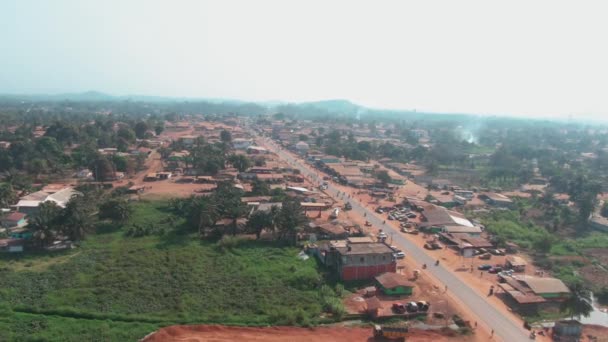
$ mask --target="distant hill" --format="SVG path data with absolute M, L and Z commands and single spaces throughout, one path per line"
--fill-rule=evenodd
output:
M 365 108 L 358 105 L 348 100 L 338 99 L 333 100 L 326 100 L 311 102 L 306 102 L 298 104 L 301 106 L 308 106 L 332 112 L 353 113 Z

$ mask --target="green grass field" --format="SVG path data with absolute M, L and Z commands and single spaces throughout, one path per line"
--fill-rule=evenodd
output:
M 0 340 L 135 340 L 160 326 L 178 323 L 219 323 L 245 325 L 296 324 L 307 325 L 319 322 L 328 294 L 320 291 L 323 278 L 314 259 L 303 261 L 297 258 L 298 249 L 282 247 L 269 243 L 242 240 L 236 247 L 229 249 L 220 248 L 216 242 L 201 242 L 191 234 L 180 234 L 170 231 L 163 236 L 150 236 L 138 238 L 126 238 L 121 230 L 117 230 L 90 236 L 79 248 L 65 253 L 26 255 L 18 257 L 1 256 L 0 263 Z M 126 226 L 133 223 L 180 226 L 184 222 L 165 211 L 163 202 L 138 203 L 133 219 Z

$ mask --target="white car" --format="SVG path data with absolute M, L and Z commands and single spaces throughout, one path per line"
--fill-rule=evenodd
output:
M 386 233 L 382 232 L 381 231 L 378 235 L 379 238 L 384 238 L 384 239 L 388 237 Z
M 403 259 L 405 258 L 405 254 L 402 252 L 397 252 L 393 254 L 396 259 Z

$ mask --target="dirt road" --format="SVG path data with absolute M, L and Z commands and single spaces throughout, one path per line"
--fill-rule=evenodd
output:
M 470 287 L 443 265 L 428 267 L 429 273 L 448 287 L 451 296 L 470 309 L 488 329 L 494 331 L 493 340 L 514 341 L 529 341 L 529 335 L 517 322 L 494 307 L 479 293 Z M 409 258 L 413 259 L 420 265 L 424 264 L 433 265 L 436 261 L 421 248 L 400 234 L 398 229 L 386 224 L 372 211 L 366 208 L 355 198 L 351 198 L 350 202 L 355 212 L 366 216 L 370 223 L 379 227 L 383 227 L 386 232 L 394 237 L 393 243 L 405 251 Z M 281 149 L 273 142 L 268 139 L 263 141 L 267 147 L 282 158 L 299 169 L 306 176 L 314 180 L 321 180 L 309 166 L 297 159 L 289 153 Z M 336 193 L 341 190 L 330 183 L 327 192 Z
M 141 340 L 145 342 L 166 342 L 187 341 L 191 342 L 206 341 L 222 342 L 237 341 L 292 342 L 338 342 L 377 341 L 373 338 L 371 328 L 324 327 L 314 328 L 282 327 L 255 328 L 251 327 L 234 327 L 211 325 L 193 325 L 191 326 L 174 326 L 163 328 Z M 424 331 L 412 331 L 408 334 L 407 341 L 414 342 L 432 341 L 436 342 L 459 341 L 467 341 L 466 337 L 446 337 L 436 332 Z

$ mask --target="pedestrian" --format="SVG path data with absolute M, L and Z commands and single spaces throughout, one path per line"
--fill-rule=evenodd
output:
M 493 337 L 494 333 L 494 331 L 492 328 L 490 337 Z
M 481 271 L 480 273 L 480 277 L 481 279 L 483 275 L 483 271 Z
M 449 286 L 445 285 L 445 289 L 444 292 L 447 292 L 448 291 L 448 287 Z
M 474 328 L 477 329 L 478 324 L 476 320 L 474 323 Z

